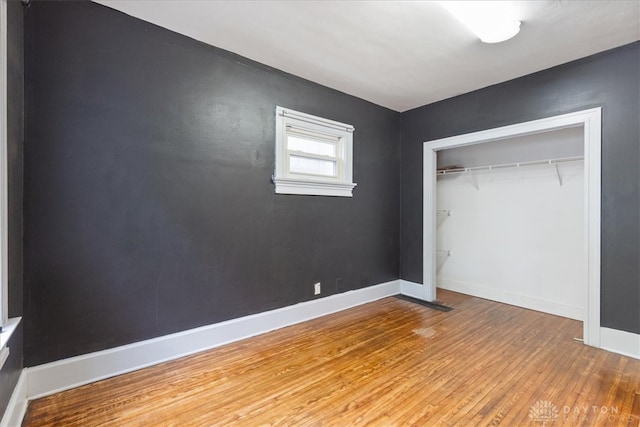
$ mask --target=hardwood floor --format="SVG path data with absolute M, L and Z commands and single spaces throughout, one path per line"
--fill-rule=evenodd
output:
M 580 322 L 441 290 L 438 299 L 455 309 L 448 314 L 395 298 L 388 298 L 230 345 L 60 393 L 30 402 L 23 426 L 63 425 L 68 426 L 174 426 L 247 425 L 343 426 L 360 425 L 385 426 L 493 426 L 578 426 L 593 425 L 638 426 L 640 422 L 640 361 L 585 346 L 572 339 L 582 334 Z

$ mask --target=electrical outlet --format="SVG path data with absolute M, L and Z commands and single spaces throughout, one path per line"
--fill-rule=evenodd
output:
M 321 284 L 322 283 L 318 282 L 314 284 L 314 295 L 319 295 L 321 292 Z

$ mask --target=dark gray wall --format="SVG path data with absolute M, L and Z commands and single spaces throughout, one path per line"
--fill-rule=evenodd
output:
M 313 282 L 322 281 L 322 297 L 399 278 L 399 114 L 239 57 L 93 3 L 85 2 L 33 2 L 25 12 L 26 128 L 25 157 L 25 363 L 26 367 L 313 299 Z M 274 166 L 274 117 L 276 104 L 354 125 L 354 179 L 358 184 L 353 198 L 276 195 L 270 179 Z
M 22 233 L 23 211 L 23 150 L 24 128 L 24 68 L 23 45 L 23 13 L 22 4 L 18 1 L 9 1 L 7 5 L 8 18 L 7 33 L 8 40 L 7 53 L 7 86 L 8 108 L 7 112 L 8 190 L 8 239 L 9 317 L 22 317 L 23 267 Z M 8 344 L 10 354 L 0 373 L 0 414 L 4 412 L 23 367 L 23 329 L 21 324 L 11 337 Z
M 602 152 L 602 267 L 601 277 L 602 295 L 602 326 L 640 333 L 640 226 L 640 170 L 638 163 L 640 156 L 640 42 L 626 46 L 487 88 L 405 112 L 401 117 L 402 141 L 401 164 L 401 278 L 422 284 L 422 143 L 431 140 L 596 107 L 603 107 Z

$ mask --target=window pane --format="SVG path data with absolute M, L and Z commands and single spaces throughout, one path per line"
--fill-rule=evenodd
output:
M 290 173 L 299 173 L 316 175 L 332 177 L 337 176 L 337 165 L 336 161 L 309 158 L 292 155 L 290 157 Z
M 287 141 L 288 143 L 288 150 L 293 151 L 297 151 L 311 154 L 336 157 L 336 144 L 329 142 L 320 141 L 302 138 L 297 136 L 288 135 Z

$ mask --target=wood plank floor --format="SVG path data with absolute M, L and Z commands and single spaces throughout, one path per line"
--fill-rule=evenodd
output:
M 455 309 L 448 314 L 395 298 L 388 298 L 230 345 L 102 381 L 30 402 L 23 425 L 106 426 L 261 426 L 266 425 L 333 426 L 369 425 L 376 426 L 483 426 L 492 425 L 515 426 L 638 426 L 640 422 L 640 361 L 585 346 L 572 339 L 582 334 L 580 322 L 441 290 L 438 298 Z

